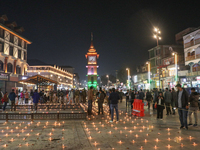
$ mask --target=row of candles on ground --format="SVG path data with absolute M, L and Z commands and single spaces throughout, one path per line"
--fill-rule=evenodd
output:
M 126 117 L 123 118 L 128 122 L 133 118 L 130 117 L 128 118 L 126 114 Z M 101 133 L 95 125 L 94 122 L 92 123 L 94 128 L 99 132 L 97 133 Z M 167 146 L 168 150 L 169 149 L 172 147 L 169 143 Z M 190 142 L 193 139 L 192 136 L 189 136 Z M 89 129 L 87 128 L 86 128 L 86 132 L 87 130 L 89 134 L 90 136 L 90 133 Z M 167 131 L 168 129 L 168 135 L 172 134 L 169 132 L 170 130 L 168 127 Z M 180 141 L 182 140 L 181 136 L 179 136 L 178 139 Z M 117 143 L 122 144 L 123 142 L 121 140 Z M 94 144 L 96 146 L 99 144 L 95 141 Z M 197 145 L 194 141 L 192 145 L 195 146 Z M 105 110 L 104 113 L 105 115 L 107 111 L 108 112 L 108 109 Z M 158 142 L 159 142 L 159 140 L 157 137 L 155 141 Z M 184 146 L 182 142 L 180 145 L 182 147 Z M 159 148 L 155 145 L 154 148 L 155 149 Z M 107 132 L 110 134 L 112 134 L 112 131 Z M 137 139 L 138 135 L 138 134 L 136 134 L 135 136 Z M 92 138 L 93 137 L 89 136 L 90 141 Z M 168 141 L 172 140 L 171 139 L 169 136 Z M 147 143 L 147 139 L 145 139 L 144 142 Z M 111 116 L 107 116 L 108 119 L 110 119 L 110 117 Z M 141 123 L 143 123 L 143 119 L 141 119 Z M 128 132 L 132 133 L 133 131 L 131 130 Z M 135 129 L 138 127 L 134 126 L 134 130 Z M 124 127 L 125 131 L 127 128 L 128 127 Z M 97 112 L 97 109 L 94 108 L 95 111 Z M 117 127 L 113 128 L 116 130 L 117 130 Z M 106 120 L 104 121 L 108 123 L 108 121 Z M 146 123 L 148 123 L 148 120 L 146 120 Z M 103 123 L 102 126 L 103 127 L 105 127 Z M 111 124 L 111 127 L 113 127 L 113 124 Z M 141 127 L 144 129 L 145 127 L 146 126 Z M 122 130 L 120 130 L 120 133 L 122 133 Z M 139 130 L 139 132 L 142 132 L 142 130 Z M 141 146 L 141 149 L 143 149 L 143 146 Z M 124 124 L 127 122 L 123 121 Z M 134 139 L 132 142 L 135 143 Z M 97 115 L 97 113 L 95 113 L 93 114 Z M 130 121 L 133 123 L 134 123 L 134 121 Z M 85 123 L 85 127 L 88 127 L 86 125 Z M 146 135 L 148 136 L 149 134 L 147 133 Z M 159 135 L 160 135 L 159 131 L 158 134 Z M 109 113 L 107 113 L 108 115 L 109 115 Z M 122 121 L 122 119 L 119 120 Z M 101 124 L 101 122 L 98 123 Z M 139 125 L 139 123 L 136 124 Z M 175 139 L 177 139 L 176 137 Z M 100 149 L 99 147 L 98 149 Z M 85 108 L 86 110 L 86 107 Z M 120 114 L 121 116 L 121 113 Z M 152 127 L 153 129 L 153 126 Z

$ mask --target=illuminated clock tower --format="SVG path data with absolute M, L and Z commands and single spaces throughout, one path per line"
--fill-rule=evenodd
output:
M 88 89 L 92 86 L 95 90 L 97 87 L 97 75 L 98 77 L 97 70 L 98 67 L 97 62 L 98 57 L 99 59 L 99 54 L 97 54 L 96 50 L 93 45 L 93 34 L 91 34 L 91 44 L 89 49 L 86 55 L 85 56 L 87 60 L 87 64 L 86 69 L 87 67 L 88 84 Z

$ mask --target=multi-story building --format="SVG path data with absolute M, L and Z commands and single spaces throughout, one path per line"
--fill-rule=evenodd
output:
M 10 92 L 12 88 L 21 87 L 23 87 L 23 85 L 18 83 L 19 79 L 20 78 L 24 75 L 26 75 L 28 63 L 27 65 L 27 45 L 32 43 L 20 34 L 24 31 L 23 27 L 21 27 L 17 26 L 16 22 L 12 22 L 8 21 L 8 19 L 6 15 L 0 15 L 0 88 L 4 91 Z
M 187 85 L 189 86 L 198 87 L 200 86 L 200 28 L 197 28 L 183 36 L 184 44 L 184 49 L 185 65 L 187 65 L 191 68 L 190 69 L 189 73 L 187 73 L 187 80 L 191 83 Z
M 40 61 L 34 60 L 29 61 L 29 66 L 27 71 L 27 75 L 30 77 L 36 75 L 40 75 L 55 81 L 57 81 L 58 84 L 55 87 L 54 85 L 54 90 L 61 89 L 69 89 L 73 87 L 73 74 L 62 68 L 58 66 L 54 65 L 50 65 Z
M 178 63 L 183 63 L 183 47 L 180 45 L 159 45 L 149 50 L 149 60 L 151 68 L 151 77 L 152 81 L 151 84 L 151 88 L 161 88 L 170 87 L 165 84 L 170 84 L 174 86 L 175 84 L 173 79 L 171 79 L 175 76 L 174 57 L 173 55 L 172 57 L 172 51 L 170 51 L 170 49 L 174 49 L 172 50 L 178 53 Z M 169 77 L 170 77 L 170 79 L 166 78 Z
M 140 89 L 149 89 L 148 74 L 148 68 L 147 64 L 143 64 L 143 65 L 138 66 L 136 69 L 137 72 L 132 76 L 133 83 L 133 87 L 135 90 L 135 88 L 139 90 Z

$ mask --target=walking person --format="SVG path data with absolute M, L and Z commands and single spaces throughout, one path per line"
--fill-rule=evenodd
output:
M 175 102 L 177 98 L 177 92 L 173 89 L 175 88 L 172 88 L 171 96 L 171 100 L 172 112 L 174 116 L 175 114 Z
M 162 121 L 163 116 L 164 102 L 165 102 L 162 92 L 160 92 L 159 95 L 156 100 L 157 108 L 157 119 L 161 119 Z
M 127 108 L 127 104 L 129 101 L 130 93 L 128 89 L 125 95 L 126 95 L 126 106 Z
M 146 97 L 146 99 L 148 103 L 148 109 L 150 109 L 150 104 L 152 99 L 152 95 L 151 94 L 149 91 L 150 90 L 147 90 Z
M 179 118 L 181 125 L 180 129 L 184 128 L 184 126 L 186 130 L 188 130 L 187 119 L 189 105 L 188 107 L 188 95 L 187 91 L 183 88 L 182 88 L 180 84 L 177 84 L 176 86 L 178 90 L 177 95 L 177 100 L 175 102 L 175 107 L 178 108 Z
M 172 100 L 171 94 L 168 90 L 168 88 L 165 89 L 165 94 L 164 95 L 166 108 L 167 114 L 166 115 L 172 114 L 171 113 L 171 107 L 170 109 L 171 102 L 171 98 Z
M 12 89 L 12 92 L 8 95 L 10 96 L 8 96 L 11 102 L 11 112 L 13 109 L 14 106 L 14 111 L 16 111 L 15 103 L 15 99 L 17 96 L 14 91 L 14 89 Z
M 90 90 L 88 90 L 88 95 L 87 93 L 88 97 L 88 115 L 92 115 L 92 103 L 94 99 L 93 94 L 93 88 L 91 85 Z
M 25 104 L 28 104 L 29 94 L 26 88 L 25 95 Z
M 38 93 L 36 89 L 35 92 L 34 92 L 32 97 L 33 99 L 33 107 L 35 111 L 36 114 L 37 112 L 37 108 L 40 97 L 39 93 Z
M 112 90 L 112 94 L 111 92 L 109 99 L 110 100 L 111 114 L 111 118 L 110 123 L 114 122 L 113 121 L 114 111 L 115 108 L 117 119 L 117 123 L 119 120 L 118 105 L 118 100 L 120 99 L 118 94 L 115 92 L 115 88 L 113 88 Z
M 198 105 L 199 97 L 199 93 L 195 92 L 195 88 L 191 88 L 191 94 L 189 98 L 190 105 L 189 108 L 189 125 L 192 125 L 192 112 L 194 114 L 195 124 L 192 126 L 196 127 L 197 125 L 197 119 L 198 121 L 197 117 L 198 119 L 197 114 L 197 112 L 199 108 Z
M 99 91 L 98 104 L 98 114 L 99 116 L 101 111 L 102 113 L 103 116 L 103 105 L 104 99 L 105 97 L 103 92 L 102 91 L 102 90 Z
M 5 111 L 8 101 L 8 95 L 6 91 L 3 97 L 3 101 L 4 103 L 3 107 L 3 111 Z

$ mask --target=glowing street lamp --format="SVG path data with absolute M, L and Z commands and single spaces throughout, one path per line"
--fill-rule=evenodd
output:
M 125 69 L 128 71 L 128 87 L 130 90 L 130 69 L 128 68 Z
M 106 75 L 106 76 L 108 79 L 107 85 L 109 89 L 109 75 Z
M 161 40 L 161 36 L 158 36 L 162 33 L 161 32 L 158 28 L 155 27 L 154 30 L 154 36 L 153 36 L 157 41 L 157 47 L 158 45 L 158 41 Z
M 175 63 L 175 80 L 177 83 L 178 79 L 178 73 L 177 60 L 177 52 L 173 52 L 172 55 L 174 55 Z
M 148 60 L 146 63 L 148 66 L 148 75 L 149 87 L 149 92 L 150 90 L 150 78 L 151 80 L 150 76 L 151 72 L 150 74 L 150 62 Z

